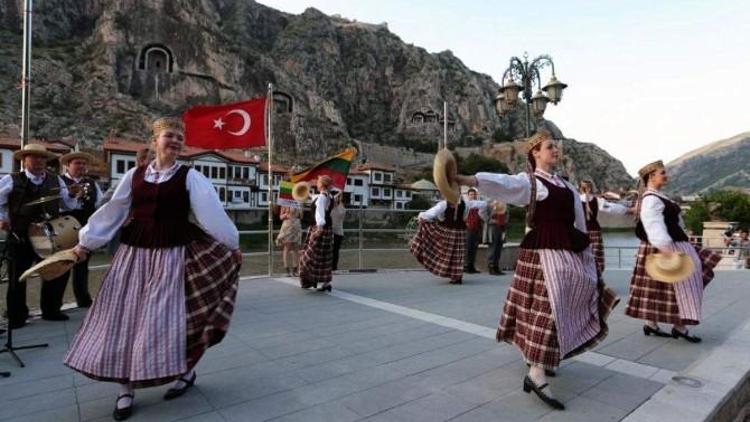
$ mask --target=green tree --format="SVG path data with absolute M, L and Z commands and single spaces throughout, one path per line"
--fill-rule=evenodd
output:
M 741 226 L 746 227 L 750 224 L 750 195 L 736 191 L 716 191 L 707 195 L 701 200 L 691 205 L 690 209 L 686 212 L 684 220 L 687 227 L 696 232 L 700 232 L 704 221 L 715 219 L 739 222 Z
M 428 199 L 421 195 L 413 195 L 412 200 L 407 203 L 407 208 L 414 210 L 424 210 L 428 209 L 432 207 L 432 203 Z
M 704 221 L 708 221 L 710 219 L 709 214 L 706 204 L 702 202 L 697 202 L 691 205 L 690 209 L 684 214 L 684 221 L 687 228 L 691 230 L 695 233 L 701 233 Z
M 478 172 L 485 172 L 506 173 L 509 171 L 507 166 L 502 162 L 493 158 L 487 157 L 474 153 L 473 153 L 465 158 L 456 155 L 456 157 L 458 172 L 462 174 L 474 174 Z

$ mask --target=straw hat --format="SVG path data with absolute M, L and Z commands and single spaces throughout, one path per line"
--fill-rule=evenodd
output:
M 658 160 L 658 161 L 653 162 L 646 165 L 637 171 L 640 178 L 643 178 L 648 175 L 657 170 L 661 169 L 665 167 L 663 162 L 662 160 Z
M 58 277 L 71 269 L 77 261 L 77 257 L 75 253 L 73 253 L 73 249 L 67 249 L 56 252 L 30 268 L 21 275 L 18 281 L 24 281 L 28 278 L 34 275 L 38 275 L 44 281 L 50 280 Z
M 300 202 L 304 202 L 308 199 L 309 195 L 310 187 L 308 183 L 303 181 L 304 182 L 299 182 L 295 184 L 292 190 L 292 196 L 296 201 Z
M 673 283 L 683 281 L 689 277 L 693 271 L 694 265 L 691 257 L 683 252 L 676 252 L 667 256 L 660 253 L 651 254 L 646 257 L 645 269 L 647 274 L 656 281 L 667 283 Z
M 86 160 L 89 165 L 94 161 L 94 157 L 90 154 L 85 152 L 74 151 L 76 152 L 72 152 L 62 155 L 59 159 L 61 165 L 66 166 L 69 161 L 76 159 L 82 159 Z
M 27 144 L 21 149 L 13 153 L 14 160 L 23 160 L 24 156 L 31 155 L 43 156 L 48 159 L 53 159 L 57 158 L 57 155 L 47 150 L 46 146 L 39 144 Z
M 453 155 L 449 150 L 444 148 L 437 153 L 434 160 L 433 169 L 433 176 L 435 184 L 446 201 L 454 205 L 459 203 L 460 197 L 460 189 L 458 185 L 455 181 L 449 183 L 449 180 L 454 179 L 457 173 L 457 166 L 456 161 Z

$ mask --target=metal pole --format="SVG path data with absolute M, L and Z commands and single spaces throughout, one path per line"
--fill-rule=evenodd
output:
M 22 57 L 22 102 L 21 125 L 21 150 L 29 141 L 30 97 L 31 69 L 32 28 L 32 0 L 26 0 L 24 14 L 24 33 Z
M 362 236 L 362 219 L 364 216 L 364 203 L 365 199 L 363 194 L 362 199 L 359 203 L 359 248 L 357 251 L 357 258 L 359 262 L 359 268 L 360 270 L 365 267 L 362 264 L 362 247 L 364 244 L 364 240 Z
M 447 102 L 444 101 L 444 110 L 443 117 L 444 123 L 443 127 L 444 131 L 443 142 L 443 147 L 447 149 L 447 140 L 448 136 L 447 131 L 448 124 L 447 123 L 448 119 L 447 112 Z
M 271 277 L 273 269 L 273 185 L 273 169 L 272 165 L 273 149 L 273 132 L 272 127 L 273 121 L 272 117 L 273 113 L 273 86 L 270 82 L 268 85 L 268 91 L 266 99 L 267 115 L 268 153 L 268 251 L 269 255 L 268 264 L 268 276 Z

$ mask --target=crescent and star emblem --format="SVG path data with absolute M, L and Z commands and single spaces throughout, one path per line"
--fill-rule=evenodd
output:
M 240 109 L 233 109 L 227 113 L 224 117 L 225 118 L 233 114 L 236 114 L 242 117 L 243 121 L 243 124 L 240 130 L 236 131 L 231 131 L 227 130 L 227 134 L 228 133 L 235 136 L 242 136 L 246 134 L 249 130 L 251 126 L 251 118 L 248 112 L 244 110 Z M 226 123 L 224 121 L 222 117 L 217 118 L 219 119 L 214 120 L 214 128 L 221 131 Z

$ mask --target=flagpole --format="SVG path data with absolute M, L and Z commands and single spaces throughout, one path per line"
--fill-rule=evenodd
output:
M 22 93 L 21 134 L 21 149 L 29 143 L 30 129 L 29 131 L 30 121 L 30 94 L 31 72 L 32 24 L 32 0 L 26 0 L 24 8 L 24 26 L 22 54 L 22 77 L 21 81 Z
M 273 113 L 273 87 L 272 83 L 268 83 L 268 91 L 266 99 L 267 113 L 268 167 L 268 251 L 269 255 L 268 264 L 268 276 L 271 277 L 273 269 L 273 197 L 273 169 L 272 165 L 273 149 L 273 131 L 272 127 L 273 121 L 272 117 Z
M 447 141 L 448 137 L 447 132 L 448 123 L 447 108 L 447 103 L 448 102 L 444 101 L 444 108 L 443 117 L 444 123 L 443 127 L 444 131 L 443 142 L 443 148 L 447 148 Z

